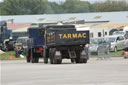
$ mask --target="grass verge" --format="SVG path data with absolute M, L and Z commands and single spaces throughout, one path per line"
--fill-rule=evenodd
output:
M 102 55 L 105 56 L 117 57 L 121 56 L 121 55 L 123 51 L 124 50 L 122 50 L 115 52 L 111 52 L 107 55 Z M 97 57 L 99 55 L 89 55 L 92 57 Z
M 7 52 L 6 52 L 2 54 L 0 54 L 0 60 L 17 60 L 26 59 L 24 58 L 16 58 L 15 55 L 15 51 L 9 51 Z M 13 59 L 10 59 L 10 55 L 14 56 L 13 57 Z
M 123 50 L 115 52 L 110 52 L 109 56 L 121 56 L 121 55 L 123 51 Z
M 15 55 L 15 51 L 10 51 L 6 52 L 2 54 L 0 54 L 0 60 L 24 60 L 26 58 L 16 58 Z M 122 51 L 117 51 L 119 52 L 110 52 L 109 55 L 106 56 L 115 56 L 113 57 L 117 56 L 121 56 Z M 13 59 L 10 59 L 10 55 L 14 56 Z M 93 57 L 96 55 L 91 55 Z

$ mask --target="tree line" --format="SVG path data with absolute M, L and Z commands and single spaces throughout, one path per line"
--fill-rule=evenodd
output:
M 104 2 L 99 2 L 91 3 L 87 1 L 75 0 L 67 0 L 64 2 L 57 3 L 55 2 L 50 2 L 47 0 L 4 0 L 4 2 L 1 2 L 0 5 L 0 15 L 18 15 L 35 14 L 54 14 L 71 13 L 80 13 L 97 12 L 103 12 L 120 11 L 128 11 L 128 2 L 124 1 L 126 0 L 117 1 L 111 0 L 107 0 Z

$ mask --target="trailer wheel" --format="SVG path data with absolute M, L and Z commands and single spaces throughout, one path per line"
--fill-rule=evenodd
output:
M 71 58 L 71 62 L 74 63 L 75 61 L 75 59 Z
M 35 53 L 33 53 L 32 58 L 32 63 L 38 63 L 39 62 L 39 58 L 37 54 Z
M 51 49 L 50 47 L 49 53 L 50 63 L 53 64 L 54 64 L 53 55 L 52 47 Z
M 62 63 L 62 59 L 57 59 L 55 64 L 61 64 Z
M 44 63 L 47 64 L 48 62 L 49 53 L 47 49 L 45 48 L 43 51 L 43 58 L 44 56 L 43 60 L 44 58 Z
M 47 64 L 48 62 L 48 58 L 44 57 L 44 63 Z
M 35 63 L 35 59 L 36 58 L 32 57 L 32 63 Z
M 87 59 L 83 59 L 83 63 L 87 63 Z
M 49 53 L 50 59 L 50 63 L 53 64 L 61 64 L 62 63 L 62 59 L 55 59 L 55 53 L 56 49 L 54 48 L 50 48 Z
M 57 64 L 58 61 L 54 58 L 55 54 L 55 49 L 51 48 L 50 48 L 49 52 L 50 62 L 52 64 Z
M 35 57 L 35 63 L 38 63 L 39 61 L 39 57 Z
M 80 51 L 76 51 L 76 54 L 77 58 L 75 59 L 76 63 L 82 63 L 82 59 L 80 57 Z
M 26 56 L 26 59 L 27 63 L 30 63 L 30 60 L 29 56 Z

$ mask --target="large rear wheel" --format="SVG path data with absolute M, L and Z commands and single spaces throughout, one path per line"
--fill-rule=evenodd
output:
M 55 56 L 56 49 L 54 48 L 50 48 L 49 53 L 50 59 L 50 63 L 53 64 L 61 64 L 62 63 L 62 59 L 56 59 Z
M 75 60 L 77 64 L 78 63 L 82 63 L 82 59 L 79 57 L 81 56 L 80 51 L 76 51 L 76 56 L 77 56 Z
M 76 51 L 76 54 L 77 58 L 75 59 L 76 63 L 87 63 L 87 60 L 89 60 L 85 58 L 81 58 L 81 52 L 80 51 Z
M 50 48 L 49 53 L 50 63 L 53 64 L 54 64 L 53 53 L 52 48 Z
M 45 48 L 43 51 L 43 55 L 44 63 L 47 64 L 48 62 L 49 53 L 48 49 Z
M 35 63 L 38 63 L 39 61 L 39 57 L 37 55 L 35 58 Z
M 87 63 L 87 59 L 83 59 L 83 63 Z
M 75 59 L 73 58 L 71 58 L 71 62 L 74 63 L 75 61 Z

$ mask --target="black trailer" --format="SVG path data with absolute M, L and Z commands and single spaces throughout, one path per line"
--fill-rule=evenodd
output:
M 63 58 L 64 59 L 71 59 L 71 62 L 74 63 L 74 62 L 79 63 L 87 63 L 87 60 L 88 56 L 87 58 L 84 48 L 87 43 L 89 43 L 89 30 L 80 31 L 76 30 L 75 26 L 73 25 L 53 25 L 51 26 L 46 26 L 46 27 L 42 29 L 42 34 L 44 34 L 45 41 L 43 54 L 44 58 L 44 63 L 48 63 L 48 58 L 50 59 L 50 63 L 53 64 L 61 64 Z

